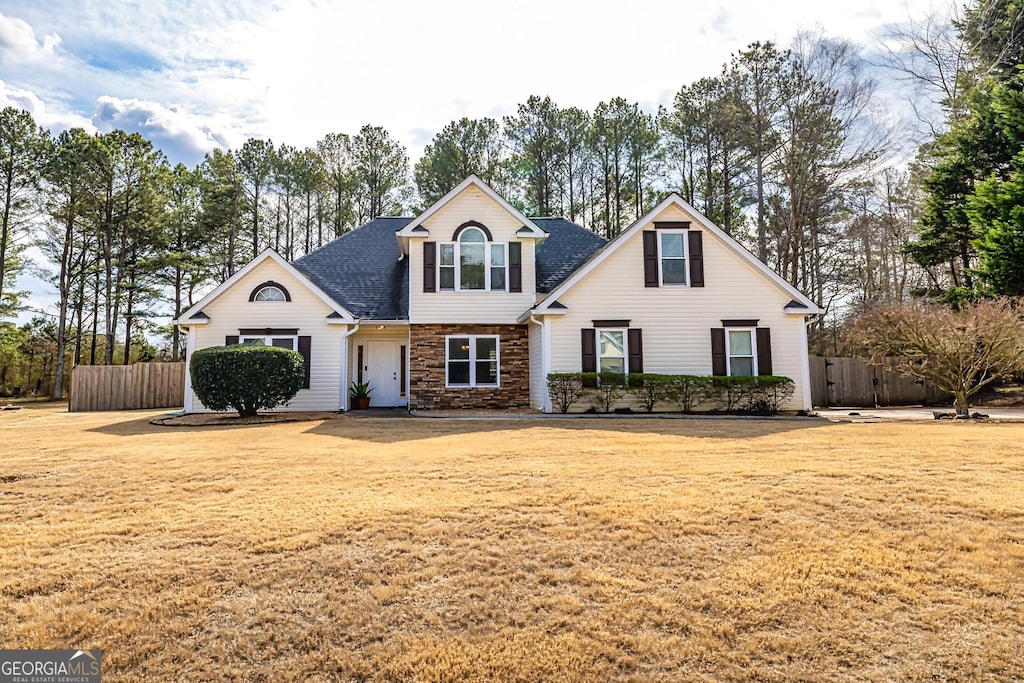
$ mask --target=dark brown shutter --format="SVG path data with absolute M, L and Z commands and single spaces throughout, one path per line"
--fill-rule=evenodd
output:
M 597 372 L 596 338 L 596 330 L 593 328 L 582 328 L 581 333 L 582 359 L 581 372 Z
M 630 328 L 628 331 L 628 351 L 629 355 L 628 372 L 632 374 L 637 373 L 643 373 L 642 329 L 638 328 Z
M 298 352 L 303 356 L 304 364 L 304 379 L 303 388 L 306 389 L 310 388 L 311 366 L 310 358 L 311 340 L 311 336 L 298 336 Z
M 759 375 L 773 375 L 770 329 L 758 327 L 756 331 L 757 361 Z
M 424 242 L 423 247 L 423 263 L 424 267 L 423 278 L 423 292 L 436 292 L 436 242 Z
M 235 345 L 239 343 L 239 335 L 230 335 L 225 338 L 225 346 Z
M 644 259 L 644 275 L 645 287 L 659 287 L 659 269 L 657 243 L 657 233 L 654 231 L 642 231 Z
M 519 242 L 510 242 L 508 246 L 509 252 L 509 292 L 522 292 L 522 244 Z
M 704 287 L 704 276 L 702 242 L 702 231 L 688 231 L 688 246 L 690 286 L 695 287 Z
M 724 328 L 711 328 L 711 335 L 712 359 L 712 374 L 716 376 L 725 376 L 727 372 L 726 343 L 726 333 Z

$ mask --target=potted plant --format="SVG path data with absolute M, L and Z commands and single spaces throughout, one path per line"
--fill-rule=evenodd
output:
M 370 396 L 372 392 L 369 381 L 364 382 L 353 382 L 350 389 L 350 396 L 352 400 L 352 409 L 359 410 L 368 410 L 370 403 Z

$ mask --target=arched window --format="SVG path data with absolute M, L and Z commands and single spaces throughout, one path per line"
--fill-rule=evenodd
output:
M 459 238 L 460 250 L 460 281 L 461 289 L 474 290 L 481 290 L 485 288 L 485 251 L 486 239 L 482 231 L 476 228 L 471 228 L 463 231 Z
M 471 223 L 461 226 L 451 242 L 439 244 L 438 275 L 441 290 L 477 290 L 506 291 L 507 269 L 507 244 L 492 241 L 489 232 L 480 224 Z
M 292 301 L 286 288 L 276 282 L 268 281 L 255 287 L 250 294 L 249 301 L 256 302 L 281 302 Z

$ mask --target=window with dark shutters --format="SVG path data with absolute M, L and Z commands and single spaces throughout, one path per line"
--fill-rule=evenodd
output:
M 705 287 L 705 279 L 703 261 L 702 231 L 688 229 L 674 234 L 685 234 L 685 258 L 679 258 L 680 248 L 677 242 L 668 243 L 672 247 L 670 254 L 663 243 L 659 252 L 659 233 L 655 231 L 642 231 L 645 287 L 658 287 L 664 284 L 674 286 L 687 284 L 692 287 Z M 678 225 L 676 223 L 656 223 L 657 227 L 665 228 Z M 688 273 L 682 273 L 681 262 L 685 262 Z M 663 273 L 662 268 L 667 269 L 671 264 L 672 268 Z M 669 239 L 670 235 L 665 235 L 665 239 Z
M 423 247 L 423 292 L 436 292 L 436 242 L 424 242 Z

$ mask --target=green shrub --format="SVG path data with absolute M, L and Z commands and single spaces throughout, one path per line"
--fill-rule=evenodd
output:
M 581 373 L 550 373 L 547 378 L 549 394 L 554 405 L 564 414 L 582 397 L 584 385 Z
M 242 416 L 255 416 L 260 409 L 267 410 L 289 402 L 304 385 L 304 362 L 301 354 L 291 350 L 259 345 L 234 345 L 225 347 L 212 347 L 196 351 L 189 362 L 193 390 L 204 406 L 215 411 L 225 411 L 232 407 Z

